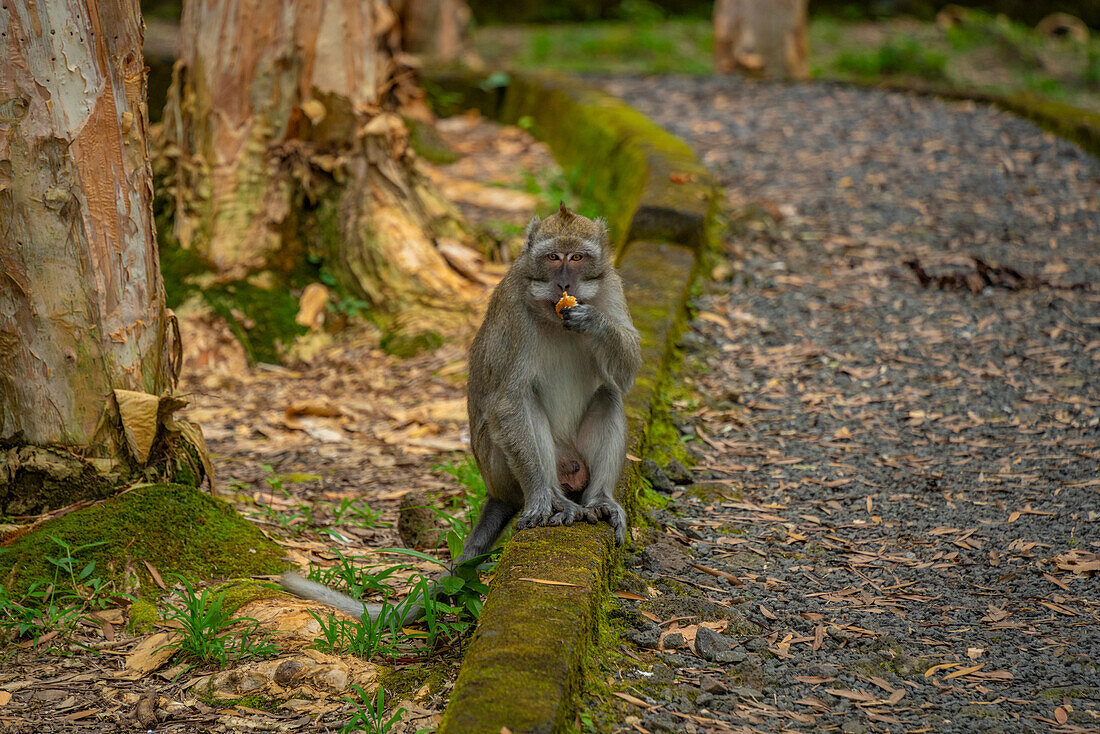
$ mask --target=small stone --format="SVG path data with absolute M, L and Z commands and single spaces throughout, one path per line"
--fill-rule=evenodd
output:
M 850 642 L 856 639 L 856 635 L 854 633 L 834 627 L 830 627 L 826 629 L 826 634 L 839 642 Z
M 767 648 L 767 642 L 762 638 L 757 637 L 749 640 L 743 645 L 749 652 L 759 653 L 764 652 Z
M 864 734 L 867 730 L 865 726 L 860 721 L 852 719 L 850 719 L 843 722 L 841 726 L 841 731 L 845 734 Z
M 676 575 L 686 570 L 689 560 L 682 546 L 665 538 L 663 538 L 643 549 L 640 558 L 643 568 L 651 572 L 657 572 L 667 575 Z
M 424 490 L 411 490 L 402 497 L 398 518 L 398 532 L 404 546 L 408 548 L 420 550 L 432 550 L 437 546 L 445 531 L 438 516 L 433 509 L 432 501 Z
M 704 692 L 711 694 L 723 694 L 729 691 L 728 689 L 722 682 L 712 676 L 703 675 L 700 686 Z
M 690 525 L 685 525 L 682 529 L 682 531 L 687 538 L 694 540 L 704 540 L 704 537 L 697 529 Z
M 694 479 L 690 470 L 685 467 L 682 463 L 675 459 L 671 459 L 665 468 L 665 473 L 671 481 L 678 485 L 688 485 L 693 483 Z
M 663 663 L 656 663 L 651 667 L 652 681 L 657 684 L 664 684 L 671 683 L 675 677 L 673 670 L 667 665 Z
M 629 635 L 629 639 L 641 648 L 646 649 L 654 650 L 658 648 L 660 637 L 660 630 L 645 629 L 633 632 Z
M 158 723 L 158 719 L 156 715 L 156 699 L 155 695 L 150 693 L 142 697 L 135 708 L 133 716 L 141 725 L 147 728 L 154 728 Z
M 644 477 L 649 481 L 651 485 L 656 491 L 666 493 L 671 493 L 675 490 L 675 486 L 668 476 L 654 460 L 648 458 L 643 460 L 642 471 Z
M 286 687 L 294 681 L 302 672 L 304 668 L 304 664 L 297 660 L 286 660 L 279 665 L 274 673 L 273 678 L 274 682 L 281 686 Z
M 664 648 L 674 650 L 683 649 L 687 648 L 687 644 L 686 640 L 682 634 L 678 632 L 674 632 L 665 636 L 662 643 Z
M 695 642 L 695 650 L 698 656 L 709 661 L 715 661 L 718 653 L 725 650 L 729 650 L 730 647 L 728 639 L 713 630 L 706 627 L 700 626 L 697 630 Z
M 763 694 L 759 690 L 748 687 L 739 687 L 731 690 L 732 694 L 743 700 L 757 699 L 757 700 L 761 699 Z
M 734 650 L 723 650 L 718 652 L 715 657 L 715 662 L 733 664 L 739 664 L 747 661 L 747 653 L 743 650 L 738 649 Z

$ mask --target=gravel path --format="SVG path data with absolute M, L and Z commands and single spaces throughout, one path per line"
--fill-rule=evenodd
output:
M 715 282 L 696 300 L 697 316 L 687 337 L 684 379 L 697 397 L 678 400 L 674 417 L 698 458 L 692 476 L 648 467 L 670 501 L 644 549 L 628 561 L 623 587 L 652 598 L 621 603 L 632 644 L 603 673 L 616 693 L 613 712 L 592 706 L 615 731 L 1100 732 L 1100 286 L 1100 162 L 1024 121 L 988 108 L 892 93 L 821 85 L 755 84 L 737 80 L 660 78 L 607 81 L 607 87 L 690 142 L 727 187 L 734 220 Z

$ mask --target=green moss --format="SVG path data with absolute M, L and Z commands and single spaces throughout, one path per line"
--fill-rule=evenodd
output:
M 671 501 L 670 497 L 661 494 L 652 489 L 647 483 L 644 483 L 637 495 L 637 509 L 639 517 L 645 518 L 649 513 L 655 510 L 668 508 Z
M 1081 698 L 1090 698 L 1095 696 L 1095 691 L 1086 686 L 1065 685 L 1063 686 L 1057 686 L 1041 689 L 1034 695 L 1052 700 L 1060 700 L 1064 698 L 1074 699 Z
M 405 122 L 409 132 L 409 145 L 420 156 L 429 162 L 438 165 L 443 165 L 455 162 L 458 158 L 457 154 L 448 146 L 433 125 L 410 118 L 405 118 Z
M 607 524 L 544 528 L 517 533 L 505 547 L 475 637 L 470 645 L 439 733 L 497 730 L 504 724 L 517 731 L 546 726 L 558 732 L 573 715 L 568 702 L 575 700 L 580 689 L 582 664 L 588 649 L 597 636 L 603 594 L 612 573 L 612 538 Z M 548 585 L 521 579 L 560 581 L 571 586 Z
M 885 44 L 872 51 L 863 50 L 841 53 L 834 62 L 839 70 L 859 75 L 874 77 L 897 75 L 907 75 L 936 80 L 945 79 L 947 59 L 945 55 L 927 49 L 916 39 L 909 37 L 890 38 Z
M 247 604 L 258 600 L 290 596 L 276 584 L 267 582 L 258 582 L 250 580 L 238 579 L 214 586 L 211 590 L 212 595 L 224 594 L 223 607 L 231 614 Z
M 132 604 L 129 611 L 129 619 L 127 625 L 127 631 L 132 634 L 139 635 L 150 633 L 159 620 L 159 615 L 156 606 L 148 600 L 143 598 L 137 598 Z
M 722 484 L 713 482 L 702 482 L 690 486 L 687 490 L 687 494 L 706 504 L 712 503 L 734 498 L 740 499 L 741 494 Z
M 378 682 L 385 689 L 387 699 L 399 700 L 404 699 L 410 699 L 422 688 L 427 684 L 429 693 L 433 695 L 441 691 L 448 678 L 448 664 L 444 663 L 425 666 L 415 665 L 399 668 L 379 667 L 378 672 Z
M 162 211 L 157 217 L 157 226 L 160 242 L 159 252 L 161 271 L 165 287 L 166 305 L 170 308 L 176 309 L 187 300 L 191 294 L 200 291 L 194 280 L 196 276 L 209 272 L 209 268 L 194 250 L 182 248 L 172 239 L 164 234 L 171 227 L 167 218 Z
M 175 573 L 191 579 L 246 576 L 276 573 L 285 568 L 281 549 L 227 504 L 191 487 L 176 485 L 146 485 L 133 488 L 103 502 L 50 521 L 14 542 L 0 557 L 0 578 L 12 589 L 23 591 L 33 580 L 53 579 L 53 568 L 44 557 L 57 551 L 51 535 L 75 546 L 104 541 L 103 545 L 78 553 L 80 561 L 96 560 L 96 571 L 104 581 L 122 582 L 128 565 L 134 569 L 146 589 L 155 588 L 142 561 L 152 564 L 163 575 Z
M 243 346 L 251 362 L 278 363 L 295 338 L 308 330 L 295 322 L 299 307 L 297 300 L 284 285 L 263 288 L 246 281 L 236 281 L 209 287 L 203 291 L 203 298 L 228 324 L 231 330 Z
M 1075 142 L 1094 156 L 1100 157 L 1100 113 L 1088 111 L 1059 102 L 1044 99 L 1025 93 L 1020 93 L 1003 98 L 996 103 L 1010 111 L 1030 119 L 1051 132 Z
M 429 351 L 437 349 L 444 343 L 443 335 L 433 331 L 422 331 L 414 333 L 408 333 L 396 330 L 385 333 L 380 340 L 380 347 L 387 353 L 400 358 L 408 358 Z

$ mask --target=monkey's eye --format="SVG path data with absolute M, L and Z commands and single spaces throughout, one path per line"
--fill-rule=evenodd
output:
M 549 261 L 556 262 L 560 260 L 560 255 L 556 253 L 552 253 L 547 255 L 547 258 Z
M 571 255 L 570 260 L 575 261 L 579 261 L 583 259 L 583 254 L 579 253 L 573 253 L 575 254 Z

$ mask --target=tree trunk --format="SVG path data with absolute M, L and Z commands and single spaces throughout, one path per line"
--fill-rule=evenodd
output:
M 78 499 L 147 460 L 158 423 L 160 397 L 173 379 L 166 312 L 152 217 L 152 177 L 148 160 L 144 65 L 141 50 L 143 29 L 137 0 L 60 0 L 52 2 L 0 2 L 0 195 L 0 514 L 25 513 Z M 154 414 L 150 428 L 123 424 L 144 394 Z
M 426 113 L 422 92 L 411 80 L 411 69 L 400 64 L 398 18 L 382 0 L 188 0 L 184 6 L 181 30 L 181 55 L 164 117 L 165 152 L 173 158 L 174 231 L 180 246 L 195 252 L 214 273 L 216 282 L 256 278 L 258 271 L 274 271 L 284 280 L 302 269 L 307 255 L 320 260 L 342 285 L 376 306 L 394 312 L 415 303 L 441 304 L 465 301 L 469 282 L 451 268 L 436 246 L 437 240 L 464 236 L 453 208 L 432 193 L 408 145 L 408 132 L 399 114 Z
M 715 47 L 716 70 L 725 73 L 740 70 L 766 77 L 804 79 L 808 74 L 807 0 L 716 0 L 714 12 Z
M 404 50 L 422 57 L 426 62 L 446 64 L 462 60 L 468 62 L 472 57 L 467 31 L 472 14 L 465 0 L 392 0 L 391 4 L 400 18 Z

